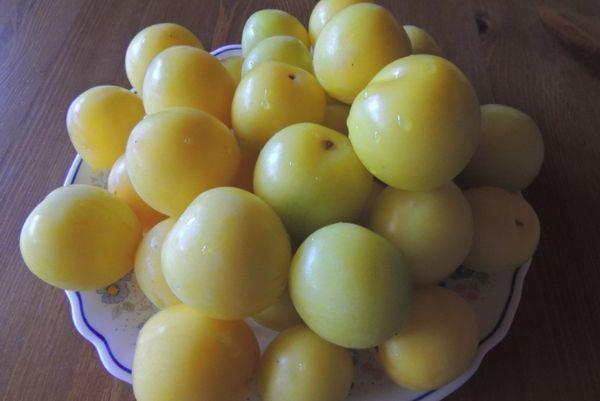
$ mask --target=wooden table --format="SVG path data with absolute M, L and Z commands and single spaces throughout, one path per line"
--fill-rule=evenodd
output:
M 525 285 L 523 300 L 509 336 L 488 356 L 477 374 L 449 400 L 600 400 L 600 71 L 583 63 L 544 29 L 537 13 L 536 5 L 555 6 L 600 19 L 600 2 L 591 0 L 552 1 L 548 0 L 477 0 L 380 1 L 394 12 L 403 23 L 411 23 L 424 27 L 437 38 L 445 52 L 472 80 L 482 101 L 510 104 L 530 114 L 538 122 L 545 139 L 547 156 L 540 177 L 525 193 L 539 214 L 542 224 L 541 243 Z M 255 10 L 272 7 L 286 9 L 307 23 L 313 1 L 189 1 L 185 2 L 104 0 L 0 0 L 0 244 L 0 399 L 5 401 L 134 400 L 130 386 L 111 377 L 103 368 L 92 346 L 75 332 L 64 293 L 43 284 L 27 271 L 19 255 L 18 238 L 21 225 L 29 211 L 51 190 L 60 185 L 74 154 L 63 123 L 70 100 L 89 87 L 101 84 L 128 85 L 124 71 L 124 54 L 127 44 L 137 31 L 152 23 L 170 21 L 182 24 L 196 32 L 208 49 L 239 41 L 245 19 Z

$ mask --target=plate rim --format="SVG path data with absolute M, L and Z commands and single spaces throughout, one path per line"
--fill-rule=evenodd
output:
M 514 271 L 511 281 L 510 292 L 498 321 L 490 333 L 479 342 L 478 351 L 470 367 L 458 377 L 446 385 L 423 393 L 410 401 L 437 401 L 441 400 L 455 391 L 463 385 L 476 373 L 486 354 L 503 340 L 507 334 L 514 320 L 522 295 L 524 281 L 531 265 L 531 259 Z M 66 295 L 70 304 L 72 321 L 78 333 L 94 346 L 104 367 L 110 374 L 119 379 L 131 384 L 132 380 L 131 370 L 121 363 L 114 355 L 105 336 L 90 324 L 85 313 L 83 300 L 79 291 L 67 291 Z M 63 184 L 65 186 L 74 184 L 83 163 L 81 156 L 77 154 L 70 166 Z M 227 52 L 238 53 L 242 49 L 240 44 L 231 44 L 217 48 L 211 52 L 215 57 Z

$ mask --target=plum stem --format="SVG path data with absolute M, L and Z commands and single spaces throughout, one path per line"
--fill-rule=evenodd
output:
M 323 140 L 322 142 L 325 149 L 325 150 L 329 150 L 333 148 L 335 143 L 330 140 L 326 139 L 327 140 Z

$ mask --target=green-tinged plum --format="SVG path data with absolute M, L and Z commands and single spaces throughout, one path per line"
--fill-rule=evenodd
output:
M 372 186 L 367 200 L 364 205 L 360 216 L 357 221 L 361 225 L 368 227 L 371 214 L 372 214 L 374 206 L 379 195 L 387 186 L 383 183 L 377 179 L 372 180 Z
M 340 221 L 352 221 L 358 217 L 369 194 L 371 187 L 372 177 L 357 158 L 347 137 L 321 125 L 310 123 L 301 123 L 289 126 L 280 131 L 270 139 L 262 150 L 256 163 L 254 175 L 254 191 L 278 213 L 295 243 L 298 244 L 318 228 Z
M 289 284 L 290 295 L 299 314 L 307 325 L 317 334 L 329 342 L 348 348 L 369 348 L 381 343 L 402 327 L 408 314 L 412 282 L 408 268 L 399 250 L 386 239 L 361 226 L 348 223 L 338 223 L 320 229 L 308 237 L 297 251 L 292 261 Z
M 473 220 L 470 206 L 462 192 L 453 182 L 449 182 L 431 191 L 407 191 L 388 187 L 378 197 L 373 207 L 373 211 L 370 217 L 370 228 L 395 244 L 404 256 L 416 282 L 420 284 L 436 284 L 451 274 L 465 259 L 471 246 L 473 235 Z
M 312 73 L 312 58 L 310 52 L 300 40 L 291 36 L 273 36 L 263 40 L 256 45 L 245 58 L 242 66 L 241 75 L 245 75 L 258 65 L 267 61 L 277 61 L 301 68 L 308 72 Z
M 469 163 L 460 175 L 460 179 L 470 186 L 480 186 L 485 185 L 499 187 L 514 191 L 522 190 L 531 184 L 540 171 L 544 156 L 544 143 L 539 129 L 533 120 L 527 115 L 511 107 L 495 104 L 481 105 L 482 131 L 480 144 Z
M 253 316 L 253 319 L 258 323 L 263 326 L 276 331 L 282 331 L 288 328 L 302 323 L 302 320 L 298 314 L 292 302 L 287 289 L 275 302 L 275 303 L 259 313 Z
M 256 12 L 249 17 L 243 28 L 241 41 L 243 56 L 246 57 L 255 46 L 263 40 L 269 37 L 283 35 L 297 37 L 308 49 L 310 46 L 310 41 L 308 33 L 306 29 L 298 19 L 286 12 L 275 9 L 264 9 Z

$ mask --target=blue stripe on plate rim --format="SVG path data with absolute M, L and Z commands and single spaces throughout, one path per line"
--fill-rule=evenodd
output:
M 486 354 L 505 337 L 514 319 L 521 296 L 524 279 L 530 267 L 531 260 L 514 271 L 508 297 L 500 317 L 492 331 L 480 341 L 478 351 L 473 362 L 467 371 L 450 383 L 438 389 L 425 392 L 411 401 L 435 401 L 443 399 L 463 385 L 477 370 Z M 79 291 L 65 291 L 70 303 L 72 318 L 78 332 L 94 345 L 105 368 L 114 376 L 126 382 L 131 383 L 131 369 L 127 367 L 116 358 L 106 338 L 95 328 L 91 325 L 86 317 L 83 300 Z M 66 177 L 64 185 L 74 184 L 83 162 L 82 158 L 77 154 Z M 237 44 L 222 46 L 211 53 L 215 56 L 224 56 L 226 52 L 237 56 L 241 49 L 241 45 Z

